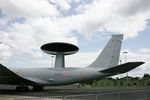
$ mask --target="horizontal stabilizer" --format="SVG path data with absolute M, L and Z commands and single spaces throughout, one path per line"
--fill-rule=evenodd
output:
M 100 72 L 108 74 L 110 74 L 114 75 L 124 73 L 129 71 L 135 68 L 140 65 L 144 64 L 144 62 L 129 62 L 113 67 L 100 71 Z

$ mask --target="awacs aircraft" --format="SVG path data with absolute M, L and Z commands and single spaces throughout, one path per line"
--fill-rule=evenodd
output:
M 54 68 L 22 68 L 18 69 L 14 68 L 8 68 L 2 65 L 0 65 L 0 84 L 4 84 L 17 85 L 16 90 L 28 90 L 28 86 L 33 86 L 34 91 L 35 90 L 43 90 L 44 85 L 45 86 L 55 86 L 71 84 L 83 82 L 100 78 L 119 74 L 127 72 L 131 70 L 144 63 L 145 62 L 129 62 L 122 64 L 118 65 L 122 40 L 124 35 L 120 34 L 115 34 L 117 35 L 112 35 L 111 39 L 109 41 L 106 46 L 102 51 L 95 61 L 91 64 L 84 68 L 71 68 L 65 67 L 65 61 L 64 56 L 76 53 L 79 50 L 77 46 L 71 44 L 58 42 L 45 44 L 46 45 L 41 46 L 42 51 L 43 51 L 49 54 L 56 55 L 55 64 Z

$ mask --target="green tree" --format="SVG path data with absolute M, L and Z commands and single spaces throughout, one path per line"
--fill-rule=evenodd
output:
M 143 78 L 149 78 L 150 76 L 149 74 L 145 73 L 143 76 Z

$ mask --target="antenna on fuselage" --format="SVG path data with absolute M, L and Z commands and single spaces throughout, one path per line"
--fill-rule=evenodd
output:
M 64 68 L 65 66 L 65 60 L 64 56 L 66 55 L 70 55 L 75 53 L 80 49 L 78 47 L 72 44 L 59 42 L 53 42 L 55 43 L 51 43 L 45 44 L 41 46 L 41 50 L 45 52 L 46 53 L 54 55 L 56 55 L 55 61 L 55 65 L 54 68 Z

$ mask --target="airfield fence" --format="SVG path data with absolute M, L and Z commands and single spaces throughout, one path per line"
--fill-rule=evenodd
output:
M 27 98 L 15 99 L 13 100 L 150 100 L 150 90 L 137 90 L 135 91 L 128 91 L 120 92 L 104 93 L 98 93 L 88 94 L 72 95 L 58 96 L 42 97 L 34 98 L 36 97 L 31 98 Z

